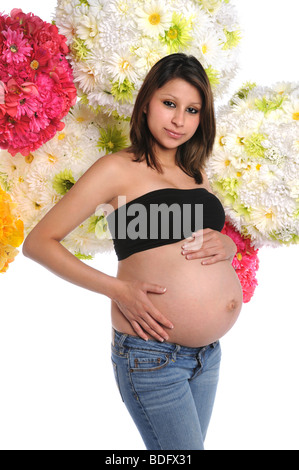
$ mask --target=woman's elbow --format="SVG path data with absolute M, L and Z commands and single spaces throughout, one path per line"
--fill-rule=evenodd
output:
M 35 258 L 38 253 L 39 253 L 42 248 L 43 250 L 44 241 L 43 237 L 42 237 L 33 229 L 26 237 L 22 247 L 22 252 L 24 256 L 31 258 Z
M 32 238 L 29 233 L 29 235 L 25 238 L 25 240 L 22 247 L 22 254 L 27 257 L 30 258 L 34 257 L 33 256 L 34 249 L 35 243 L 32 242 Z

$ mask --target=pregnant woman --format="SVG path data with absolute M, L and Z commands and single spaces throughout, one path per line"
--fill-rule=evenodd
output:
M 159 61 L 148 74 L 137 97 L 131 121 L 131 148 L 101 158 L 87 171 L 58 204 L 53 207 L 28 236 L 23 247 L 23 253 L 68 281 L 111 298 L 112 330 L 112 360 L 116 381 L 122 398 L 138 428 L 148 450 L 202 450 L 212 411 L 218 382 L 221 353 L 219 341 L 237 321 L 243 302 L 241 285 L 231 263 L 237 248 L 230 238 L 220 233 L 226 220 L 222 204 L 212 192 L 204 168 L 205 164 L 212 150 L 215 137 L 215 120 L 212 94 L 208 78 L 202 66 L 194 57 L 181 54 L 173 54 Z M 108 221 L 119 262 L 117 276 L 109 276 L 83 263 L 64 248 L 59 241 L 96 211 L 99 204 L 106 208 Z

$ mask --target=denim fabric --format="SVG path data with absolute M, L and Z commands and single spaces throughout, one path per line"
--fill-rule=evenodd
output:
M 221 358 L 221 350 L 219 341 L 207 346 L 199 348 L 190 348 L 171 343 L 152 341 L 145 342 L 141 338 L 120 333 L 114 330 L 114 338 L 112 344 L 112 361 L 115 377 L 120 394 L 143 439 L 147 450 L 204 450 L 204 443 L 213 408 L 218 383 Z

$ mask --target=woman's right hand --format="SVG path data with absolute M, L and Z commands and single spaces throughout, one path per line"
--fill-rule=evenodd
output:
M 174 327 L 170 321 L 153 305 L 148 296 L 147 292 L 155 293 L 160 295 L 166 292 L 166 288 L 155 284 L 134 280 L 132 281 L 122 281 L 122 287 L 118 291 L 116 298 L 113 299 L 116 303 L 122 313 L 130 323 L 137 335 L 146 341 L 149 339 L 146 333 L 161 342 L 170 338 L 163 327 L 171 329 Z

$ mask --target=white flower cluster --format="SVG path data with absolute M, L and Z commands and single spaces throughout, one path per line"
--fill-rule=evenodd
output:
M 299 83 L 279 83 L 270 88 L 248 83 L 234 95 L 229 105 L 219 109 L 217 136 L 213 155 L 206 164 L 206 170 L 213 189 L 224 205 L 228 219 L 240 233 L 246 237 L 251 237 L 253 246 L 259 248 L 265 245 L 276 247 L 282 245 L 299 243 Z
M 146 74 L 157 61 L 170 53 L 183 52 L 193 55 L 199 59 L 208 74 L 216 98 L 222 96 L 228 87 L 237 70 L 238 45 L 240 41 L 240 30 L 235 8 L 230 4 L 230 0 L 67 0 L 58 0 L 55 20 L 61 34 L 65 35 L 71 51 L 70 58 L 73 69 L 75 82 L 83 99 L 96 109 L 100 106 L 104 111 L 110 113 L 115 111 L 121 116 L 131 116 L 134 101 Z
M 24 222 L 26 236 L 42 218 L 66 193 L 94 162 L 106 154 L 128 146 L 129 123 L 101 114 L 96 115 L 86 106 L 78 102 L 63 121 L 65 125 L 64 130 L 57 134 L 53 139 L 25 158 L 18 153 L 14 158 L 6 151 L 0 151 L 0 185 L 9 192 L 16 203 L 18 214 Z M 99 210 L 68 235 L 62 242 L 72 253 L 84 259 L 93 256 L 99 252 L 107 252 L 114 249 L 110 232 L 103 211 Z

